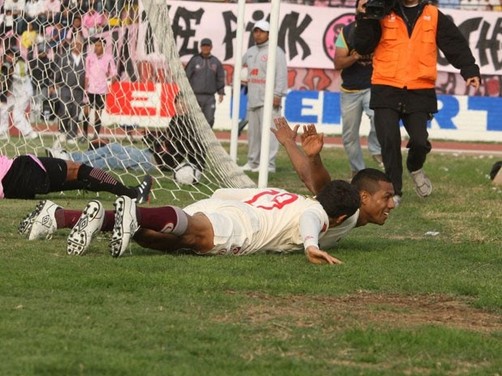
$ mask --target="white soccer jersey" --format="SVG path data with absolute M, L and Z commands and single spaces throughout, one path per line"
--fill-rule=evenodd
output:
M 358 209 L 355 213 L 340 224 L 334 227 L 329 228 L 326 233 L 325 232 L 321 238 L 320 236 L 319 245 L 320 249 L 325 250 L 332 248 L 356 226 L 360 211 Z M 236 200 L 242 201 L 249 200 L 252 196 L 260 193 L 263 189 L 241 189 L 223 188 L 215 191 L 212 196 L 213 198 Z M 281 190 L 279 191 L 286 192 Z
M 266 189 L 227 189 L 216 191 L 212 198 L 200 201 L 185 208 L 186 212 L 191 215 L 197 212 L 203 212 L 213 224 L 215 248 L 209 253 L 218 254 L 233 254 L 242 255 L 257 252 L 267 251 L 286 252 L 303 249 L 304 244 L 317 244 L 319 239 L 328 230 L 329 219 L 326 213 L 318 201 L 285 191 L 281 189 L 270 188 Z
M 359 215 L 359 208 L 355 213 L 340 224 L 334 227 L 329 228 L 322 238 L 320 239 L 319 244 L 320 249 L 325 250 L 332 248 L 356 226 Z

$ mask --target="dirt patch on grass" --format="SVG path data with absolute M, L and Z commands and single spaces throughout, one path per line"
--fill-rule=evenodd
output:
M 321 321 L 328 320 L 337 322 L 337 328 L 344 329 L 356 326 L 364 327 L 369 325 L 398 328 L 409 328 L 427 325 L 437 325 L 466 330 L 489 333 L 502 330 L 502 315 L 496 314 L 472 307 L 467 300 L 460 300 L 453 297 L 442 295 L 423 295 L 409 296 L 380 294 L 361 292 L 361 293 L 338 297 L 300 296 L 284 296 L 278 297 L 260 293 L 248 293 L 249 304 L 244 305 L 240 311 L 232 313 L 232 321 L 238 316 L 241 320 L 257 324 L 274 322 L 279 326 L 284 322 L 299 327 L 307 327 L 317 325 Z

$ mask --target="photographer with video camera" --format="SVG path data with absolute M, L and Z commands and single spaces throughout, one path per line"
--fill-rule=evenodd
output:
M 403 171 L 401 149 L 400 119 L 409 136 L 406 166 L 412 177 L 417 195 L 421 197 L 428 197 L 432 192 L 432 184 L 422 169 L 432 144 L 428 141 L 427 123 L 438 110 L 435 86 L 437 75 L 437 64 L 438 48 L 455 68 L 460 69 L 460 73 L 466 82 L 466 86 L 472 86 L 476 91 L 480 85 L 480 72 L 467 41 L 453 22 L 435 6 L 427 1 L 415 0 L 360 0 L 357 6 L 355 41 L 355 50 L 362 55 L 374 53 L 370 106 L 374 111 L 376 133 L 382 149 L 382 155 L 386 173 L 392 180 L 396 195 L 395 202 L 399 202 L 402 195 L 402 175 Z

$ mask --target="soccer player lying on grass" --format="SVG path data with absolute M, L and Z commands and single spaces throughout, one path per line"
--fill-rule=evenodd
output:
M 112 176 L 98 168 L 94 168 L 84 164 L 55 158 L 43 157 L 38 157 L 31 155 L 22 155 L 11 159 L 5 156 L 0 155 L 0 198 L 21 199 L 33 199 L 38 194 L 46 194 L 56 192 L 82 189 L 95 192 L 110 192 L 118 196 L 123 195 L 137 199 L 140 204 L 147 200 L 152 184 L 152 177 L 147 174 L 141 184 L 135 187 L 126 187 Z
M 279 142 L 286 150 L 294 168 L 300 178 L 309 190 L 314 194 L 320 192 L 331 180 L 330 175 L 319 156 L 323 146 L 323 134 L 317 132 L 313 124 L 304 127 L 304 132 L 301 137 L 302 143 L 302 149 L 295 143 L 299 126 L 298 124 L 292 130 L 284 117 L 275 118 L 272 130 Z M 394 191 L 391 181 L 386 174 L 379 170 L 370 168 L 359 171 L 353 178 L 351 184 L 355 186 L 360 193 L 361 205 L 359 211 L 354 215 L 358 216 L 353 219 L 355 227 L 363 226 L 369 223 L 383 225 L 387 219 L 391 210 L 395 208 Z
M 307 259 L 313 263 L 338 264 L 342 262 L 319 248 L 319 240 L 331 232 L 331 239 L 339 239 L 353 227 L 352 223 L 345 224 L 358 210 L 360 203 L 359 193 L 351 184 L 341 180 L 333 180 L 314 198 L 308 198 L 276 188 L 256 189 L 223 189 L 216 191 L 212 198 L 199 201 L 182 209 L 174 206 L 151 208 L 137 207 L 134 200 L 126 196 L 119 197 L 114 203 L 115 212 L 105 211 L 99 201 L 91 200 L 78 219 L 76 211 L 58 208 L 52 216 L 47 214 L 44 219 L 35 219 L 28 234 L 30 239 L 50 236 L 58 228 L 73 226 L 67 241 L 69 254 L 81 255 L 87 250 L 95 233 L 99 231 L 113 231 L 109 250 L 113 257 L 122 256 L 132 238 L 143 247 L 166 252 L 171 252 L 183 249 L 190 249 L 199 254 L 219 255 L 224 254 L 242 255 L 259 252 L 290 252 L 304 248 Z
M 148 197 L 152 184 L 152 176 L 145 176 L 144 181 L 137 187 L 127 187 L 106 172 L 86 165 L 54 158 L 37 157 L 30 155 L 22 155 L 12 159 L 0 155 L 0 198 L 19 199 L 33 199 L 38 194 L 45 194 L 53 192 L 82 189 L 97 192 L 105 191 L 118 195 L 124 195 L 137 199 L 139 203 L 145 202 Z

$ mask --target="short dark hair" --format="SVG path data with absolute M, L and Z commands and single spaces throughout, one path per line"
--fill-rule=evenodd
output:
M 355 186 L 343 180 L 333 180 L 325 186 L 323 188 L 316 197 L 329 217 L 332 218 L 336 218 L 342 215 L 352 216 L 360 207 L 360 195 Z
M 379 182 L 381 181 L 385 182 L 392 183 L 389 177 L 383 172 L 379 170 L 372 168 L 367 168 L 359 171 L 352 179 L 351 184 L 355 186 L 359 192 L 364 191 L 368 192 L 372 194 L 380 190 Z

